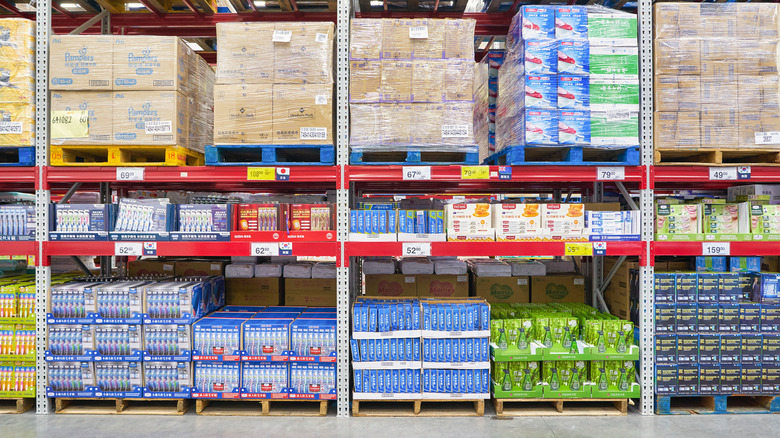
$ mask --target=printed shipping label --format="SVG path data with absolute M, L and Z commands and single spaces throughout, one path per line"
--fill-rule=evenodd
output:
M 145 121 L 144 124 L 145 134 L 173 134 L 172 121 Z
M 272 42 L 290 42 L 291 40 L 292 31 L 280 30 L 275 30 L 272 37 Z
M 780 132 L 755 132 L 755 144 L 761 145 L 770 144 L 780 144 Z
M 327 128 L 311 127 L 301 127 L 300 130 L 300 140 L 323 140 L 327 139 Z
M 428 30 L 427 26 L 414 26 L 410 28 L 409 33 L 409 37 L 413 39 L 428 39 Z
M 0 124 L 0 134 L 23 134 L 23 122 L 2 121 Z
M 469 132 L 468 125 L 442 125 L 442 138 L 465 138 L 469 137 Z

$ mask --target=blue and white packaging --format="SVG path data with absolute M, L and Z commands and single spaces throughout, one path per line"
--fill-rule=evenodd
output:
M 576 75 L 588 75 L 590 72 L 590 47 L 588 41 L 569 40 L 557 41 L 557 71 L 559 74 Z
M 143 398 L 190 398 L 193 381 L 190 362 L 153 361 L 149 362 L 145 361 L 143 363 L 144 372 L 143 377 L 144 385 Z
M 554 40 L 529 40 L 524 42 L 525 48 L 524 65 L 526 74 L 531 75 L 553 75 L 558 73 L 559 63 L 557 59 L 558 42 Z
M 48 386 L 46 392 L 48 397 L 55 397 L 59 396 L 68 397 L 94 397 L 95 383 L 94 366 L 93 362 L 61 361 L 47 363 Z
M 193 398 L 223 398 L 225 394 L 239 394 L 241 386 L 241 364 L 237 362 L 214 361 L 194 362 L 194 377 Z
M 177 227 L 176 231 L 171 233 L 172 240 L 177 241 L 218 241 L 229 240 L 230 235 L 231 214 L 232 210 L 227 204 L 181 204 L 176 206 L 176 217 L 175 222 Z
M 141 398 L 143 393 L 142 390 L 142 363 L 139 361 L 109 361 L 107 362 L 97 362 L 94 364 L 96 385 L 96 397 L 128 397 Z
M 587 29 L 588 19 L 587 8 L 579 6 L 558 6 L 555 12 L 555 38 L 560 40 L 563 39 L 583 39 L 587 40 L 588 36 Z
M 95 324 L 94 328 L 95 348 L 96 352 L 95 357 L 95 361 L 102 361 L 106 360 L 115 361 L 140 361 L 142 357 L 142 336 L 143 330 L 141 324 Z
M 556 76 L 552 75 L 525 75 L 525 96 L 524 104 L 526 109 L 557 109 L 557 89 L 558 81 Z
M 352 361 L 355 362 L 360 362 L 361 360 L 358 340 L 354 339 L 350 339 L 351 352 L 352 356 Z
M 525 143 L 528 145 L 554 145 L 558 144 L 558 114 L 557 110 L 526 109 L 525 134 Z
M 590 94 L 589 77 L 581 75 L 560 75 L 558 78 L 558 90 L 557 103 L 559 109 L 574 110 L 590 110 Z
M 74 361 L 91 361 L 94 354 L 94 333 L 92 325 L 88 324 L 50 324 L 47 326 L 48 334 L 48 348 L 46 351 L 46 360 Z
M 114 206 L 109 204 L 52 204 L 50 213 L 54 219 L 50 226 L 50 240 L 67 241 L 85 240 L 90 241 L 103 241 L 108 240 L 108 234 L 113 217 Z
M 189 360 L 191 357 L 191 350 L 190 339 L 192 339 L 190 324 L 143 324 L 144 335 L 143 338 L 145 360 L 167 360 L 178 361 Z M 233 338 L 215 333 L 217 339 L 224 340 L 225 346 L 229 345 L 235 347 L 229 354 L 236 350 L 238 346 L 238 336 Z
M 29 241 L 35 239 L 36 221 L 35 207 L 22 205 L 4 205 L 0 207 L 0 241 Z
M 533 6 L 523 6 L 520 11 L 522 15 L 522 40 L 547 39 L 555 39 L 555 6 L 535 5 Z
M 558 116 L 558 143 L 562 145 L 573 145 L 590 144 L 590 111 L 559 111 Z

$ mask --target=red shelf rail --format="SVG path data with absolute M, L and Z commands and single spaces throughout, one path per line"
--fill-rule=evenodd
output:
M 251 256 L 251 242 L 157 242 L 156 256 L 190 256 L 197 257 L 220 256 Z M 44 256 L 111 256 L 115 255 L 116 242 L 69 242 L 52 241 L 44 243 Z M 297 256 L 338 256 L 340 251 L 340 244 L 336 242 L 293 242 L 292 255 Z
M 742 242 L 728 242 L 730 249 L 729 253 L 723 255 L 742 256 L 775 256 L 780 255 L 780 242 L 744 241 Z M 653 251 L 655 256 L 703 256 L 703 243 L 718 243 L 716 242 L 661 242 L 657 241 L 651 243 Z
M 566 242 L 554 242 L 431 242 L 431 256 L 439 256 L 455 255 L 462 256 L 565 256 Z M 345 256 L 403 256 L 403 242 L 345 242 Z M 611 256 L 627 255 L 638 256 L 642 254 L 643 242 L 639 241 L 631 242 L 607 242 L 606 249 L 606 255 Z
M 0 255 L 5 256 L 20 255 L 24 255 L 28 256 L 32 255 L 37 256 L 38 250 L 37 242 L 33 241 L 0 241 Z

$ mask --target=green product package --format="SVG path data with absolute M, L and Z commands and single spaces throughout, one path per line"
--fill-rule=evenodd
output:
M 619 110 L 617 111 L 591 112 L 591 144 L 594 146 L 630 146 L 639 144 L 639 112 Z
M 588 39 L 592 45 L 637 46 L 637 16 L 633 14 L 623 13 L 612 11 L 602 13 L 593 11 L 588 11 Z
M 638 79 L 638 51 L 637 47 L 597 47 L 591 46 L 589 59 L 590 63 L 590 72 L 591 78 L 620 79 Z
M 595 78 L 590 80 L 589 87 L 590 105 L 591 111 L 603 111 L 618 110 L 639 112 L 639 83 L 638 79 L 599 79 Z

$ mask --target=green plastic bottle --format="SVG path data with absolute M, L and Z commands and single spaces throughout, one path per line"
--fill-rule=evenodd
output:
M 604 391 L 608 390 L 608 382 L 605 370 L 604 368 L 599 368 L 600 374 L 598 382 L 598 386 L 599 390 Z
M 505 391 L 511 391 L 512 387 L 512 380 L 511 378 L 509 369 L 504 369 L 504 376 L 502 382 L 502 390 Z
M 507 339 L 505 331 L 503 327 L 499 329 L 498 347 L 502 350 L 506 350 L 508 347 L 507 343 Z
M 530 369 L 526 368 L 524 371 L 524 375 L 522 383 L 522 387 L 524 391 L 531 391 L 533 387 L 533 383 L 531 379 L 531 373 Z
M 557 368 L 553 367 L 551 370 L 552 374 L 550 382 L 550 389 L 554 391 L 556 391 L 560 389 L 560 383 L 557 372 Z
M 545 334 L 543 338 L 543 343 L 546 348 L 551 348 L 552 346 L 552 336 L 550 331 L 550 327 L 545 327 Z
M 618 334 L 619 337 L 616 349 L 618 353 L 626 353 L 627 349 L 626 338 L 625 334 L 623 331 L 619 331 Z
M 563 335 L 562 342 L 563 348 L 568 349 L 572 348 L 571 347 L 571 337 L 569 327 L 566 327 Z
M 570 348 L 569 352 L 572 354 L 577 354 L 578 352 L 578 350 L 575 336 L 573 335 L 572 334 L 570 344 Z
M 580 385 L 579 374 L 578 369 L 575 368 L 572 372 L 570 387 L 573 391 L 577 391 L 580 390 Z
M 629 387 L 626 376 L 626 369 L 621 367 L 620 372 L 621 372 L 619 380 L 618 387 L 620 391 L 628 391 L 628 387 Z
M 603 331 L 599 330 L 598 333 L 597 347 L 599 353 L 604 353 L 606 350 L 606 345 Z
M 526 350 L 528 347 L 528 342 L 526 333 L 525 328 L 521 327 L 518 329 L 517 342 L 517 348 L 520 350 Z

